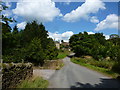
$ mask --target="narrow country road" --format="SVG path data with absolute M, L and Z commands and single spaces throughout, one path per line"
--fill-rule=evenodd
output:
M 75 64 L 71 62 L 69 57 L 64 58 L 63 60 L 65 64 L 65 66 L 60 70 L 56 71 L 53 75 L 49 80 L 50 83 L 49 88 L 120 88 L 120 83 L 116 80 L 112 79 L 109 77 L 107 77 L 99 73 L 88 69 L 82 66 Z

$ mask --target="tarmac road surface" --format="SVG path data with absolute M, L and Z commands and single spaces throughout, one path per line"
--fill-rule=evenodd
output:
M 60 70 L 56 71 L 51 77 L 49 80 L 50 84 L 48 88 L 120 88 L 120 83 L 116 80 L 109 77 L 103 75 L 95 71 L 93 71 L 89 69 L 88 69 L 85 67 L 75 64 L 71 62 L 69 57 L 67 57 L 63 59 L 64 63 L 65 63 L 64 67 Z

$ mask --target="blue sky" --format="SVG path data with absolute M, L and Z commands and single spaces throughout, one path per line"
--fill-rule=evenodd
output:
M 75 33 L 77 33 L 85 31 L 90 31 L 97 32 L 95 31 L 94 30 L 96 26 L 97 25 L 86 20 L 82 20 L 75 22 L 74 23 L 70 22 L 69 23 L 64 21 L 60 19 L 55 19 L 53 22 L 45 23 L 47 29 L 48 29 L 52 32 L 58 31 L 58 32 L 62 33 L 66 31 L 71 30 Z M 100 21 L 104 20 L 105 19 L 107 15 L 112 14 L 117 14 L 118 16 L 118 4 L 117 2 L 111 3 L 113 2 L 108 2 L 110 3 L 105 3 L 106 10 L 101 10 L 97 13 L 92 15 L 94 15 L 97 16 Z M 65 14 L 70 12 L 71 11 L 75 9 L 82 4 L 84 3 L 80 2 L 73 2 L 69 4 L 71 5 L 68 5 L 62 4 L 58 2 L 57 4 L 56 2 L 56 7 L 58 7 L 61 11 L 61 12 L 64 16 Z M 98 32 L 102 32 L 106 34 L 117 33 L 118 33 L 117 30 L 118 29 L 105 29 Z
M 109 34 L 118 34 L 118 30 L 117 26 L 118 22 L 117 23 L 118 13 L 118 2 L 103 2 L 99 0 L 96 0 L 97 2 L 93 2 L 96 1 L 94 0 L 93 1 L 91 4 L 90 0 L 86 0 L 86 2 L 72 2 L 68 3 L 64 2 L 53 2 L 49 0 L 45 0 L 44 2 L 44 6 L 42 6 L 42 2 L 36 3 L 35 4 L 35 8 L 33 2 L 31 3 L 33 4 L 28 4 L 28 2 L 21 2 L 19 6 L 17 3 L 19 2 L 13 2 L 5 4 L 9 6 L 9 8 L 7 11 L 3 11 L 3 14 L 9 17 L 13 17 L 16 19 L 17 23 L 12 23 L 10 24 L 12 28 L 15 25 L 17 25 L 19 29 L 23 29 L 28 21 L 31 21 L 35 19 L 39 21 L 37 22 L 40 23 L 42 22 L 45 26 L 46 28 L 49 32 L 50 37 L 56 39 L 54 40 L 59 40 L 63 39 L 66 41 L 68 41 L 69 37 L 74 34 L 85 31 L 89 32 L 91 34 L 99 32 L 103 32 L 107 39 Z M 32 10 L 33 9 L 35 10 Z

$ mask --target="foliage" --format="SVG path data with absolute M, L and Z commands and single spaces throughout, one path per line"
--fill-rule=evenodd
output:
M 41 45 L 41 40 L 37 38 L 34 38 L 31 42 L 29 46 L 25 48 L 28 49 L 26 51 L 27 55 L 26 53 L 26 59 L 30 62 L 37 64 L 41 63 L 39 64 L 43 65 L 45 56 L 43 50 L 42 46 Z
M 69 55 L 70 52 L 68 51 L 62 51 L 64 52 L 60 51 L 59 52 L 57 58 L 59 59 L 63 59 L 64 58 L 68 55 Z
M 118 72 L 116 73 L 113 71 L 111 67 L 115 64 L 114 63 L 112 60 L 111 62 L 107 61 L 103 62 L 105 61 L 100 61 L 100 62 L 93 59 L 89 59 L 77 58 L 72 58 L 71 60 L 72 62 L 86 67 L 99 72 L 109 76 L 113 76 L 111 77 L 116 78 L 119 76 Z M 105 67 L 106 64 L 107 67 Z M 108 67 L 109 67 L 109 68 L 108 69 Z
M 27 24 L 24 30 L 18 31 L 17 25 L 13 27 L 13 32 L 10 31 L 12 30 L 11 27 L 10 28 L 9 23 L 3 24 L 3 33 L 2 37 L 3 35 L 2 41 L 3 39 L 3 56 L 4 62 L 22 62 L 23 59 L 25 63 L 26 62 L 31 62 L 38 65 L 43 65 L 45 59 L 47 59 L 51 60 L 57 57 L 58 53 L 58 51 L 53 40 L 50 38 L 48 38 L 48 33 L 45 29 L 44 25 L 42 24 L 38 24 L 36 23 L 38 22 L 34 21 L 30 23 L 27 23 Z
M 70 45 L 72 49 L 76 54 L 78 56 L 87 55 L 91 55 L 95 58 L 97 59 L 101 59 L 101 57 L 103 54 L 105 58 L 106 54 L 104 54 L 105 50 L 104 43 L 105 45 L 105 38 L 102 33 L 98 33 L 89 35 L 87 32 L 85 32 L 83 33 L 76 34 L 71 37 L 69 43 L 70 41 Z
M 53 60 L 51 59 L 56 59 L 58 55 L 58 49 L 57 49 L 54 41 L 50 38 L 47 40 L 47 44 L 48 43 L 45 50 L 46 55 L 46 59 Z
M 112 60 L 118 60 L 117 58 L 119 57 L 118 50 L 120 50 L 120 38 L 116 38 L 109 40 L 105 40 L 105 38 L 102 33 L 100 33 L 90 34 L 90 35 L 86 32 L 82 33 L 76 34 L 71 37 L 69 41 L 70 42 L 70 46 L 74 52 L 75 52 L 77 56 L 90 55 L 97 60 L 102 60 L 107 57 L 111 57 Z
M 88 55 L 92 56 L 95 60 L 93 62 L 93 60 L 89 62 L 92 65 L 105 68 L 114 68 L 111 70 L 118 72 L 119 74 L 120 68 L 119 70 L 120 66 L 119 68 L 120 64 L 120 38 L 114 38 L 107 40 L 105 38 L 102 33 L 100 33 L 90 34 L 90 35 L 87 32 L 76 34 L 72 36 L 71 37 L 69 41 L 70 42 L 70 46 L 74 52 L 75 52 L 76 56 L 84 56 Z M 110 61 L 106 61 L 106 58 L 110 58 Z M 87 63 L 86 60 L 83 60 L 83 61 Z
M 15 25 L 13 29 L 13 34 L 17 34 L 18 33 L 18 29 L 16 25 Z
M 27 79 L 23 81 L 23 82 L 19 84 L 17 88 L 47 88 L 49 83 L 47 82 L 49 81 L 45 80 L 41 77 L 34 77 L 28 80 Z
M 97 60 L 90 58 L 92 59 L 79 58 L 75 58 L 75 60 L 79 62 L 88 64 L 98 67 L 105 68 L 110 70 L 111 69 L 115 62 L 113 61 L 108 61 L 106 60 L 102 61 L 104 60 L 98 61 Z
M 120 75 L 120 62 L 117 63 L 116 62 L 112 68 L 113 71 L 119 73 Z

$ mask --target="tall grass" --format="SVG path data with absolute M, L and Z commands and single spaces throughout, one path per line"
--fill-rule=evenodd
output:
M 113 66 L 115 63 L 114 61 L 109 61 L 105 60 L 99 61 L 92 59 L 76 58 L 72 58 L 71 61 L 74 63 L 87 67 L 93 70 L 95 70 L 104 74 L 108 76 L 110 76 L 114 78 L 116 78 L 119 74 L 114 72 L 111 70 Z
M 32 77 L 32 78 L 28 80 L 28 79 L 25 80 L 20 83 L 17 88 L 47 88 L 48 86 L 48 81 L 43 79 L 42 77 Z

